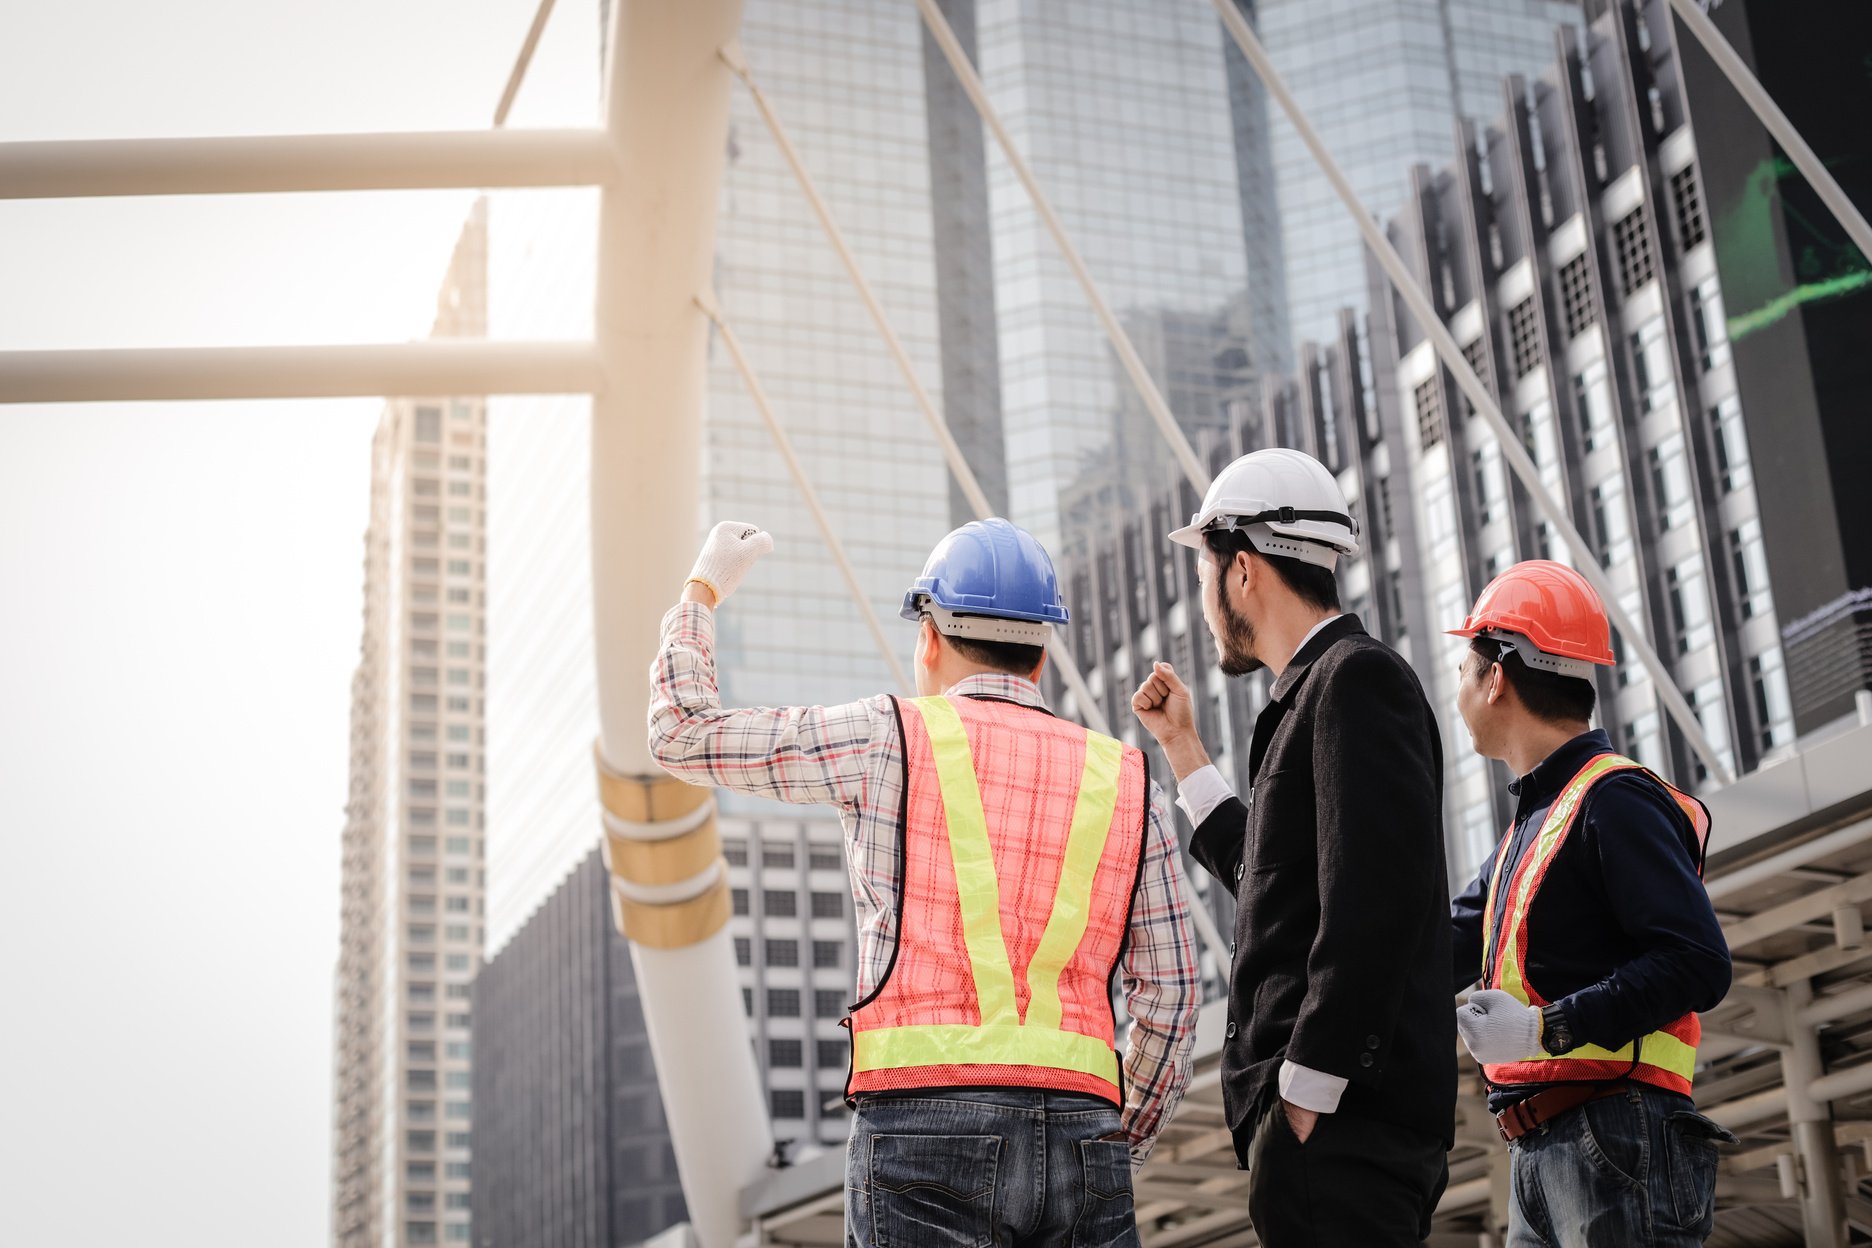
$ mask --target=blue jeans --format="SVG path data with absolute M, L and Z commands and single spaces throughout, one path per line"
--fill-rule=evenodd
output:
M 1736 1143 L 1736 1136 L 1696 1111 L 1689 1097 L 1645 1086 L 1633 1086 L 1620 1095 L 1586 1103 L 1523 1136 L 1512 1145 L 1512 1198 L 1507 1248 L 1673 1248 L 1701 1244 L 1713 1230 L 1717 1143 Z
M 1099 1138 L 1119 1132 L 1120 1112 L 1108 1102 L 1087 1095 L 1022 1089 L 929 1089 L 858 1096 L 848 1145 L 846 1191 L 846 1243 L 857 1248 L 975 1248 L 1035 1245 L 1138 1247 L 1128 1148 L 1125 1140 Z

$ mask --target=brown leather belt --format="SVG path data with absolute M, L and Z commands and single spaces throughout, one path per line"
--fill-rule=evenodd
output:
M 1510 1143 L 1562 1115 L 1589 1102 L 1622 1094 L 1632 1085 L 1629 1080 L 1615 1083 L 1557 1086 L 1516 1103 L 1495 1116 L 1499 1131 L 1505 1141 Z

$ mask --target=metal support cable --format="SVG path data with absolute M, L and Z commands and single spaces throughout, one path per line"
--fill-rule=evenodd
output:
M 753 77 L 736 44 L 722 48 L 721 57 L 744 84 L 866 308 L 944 454 L 947 465 L 978 518 L 987 520 L 995 511 L 919 375 L 785 129 Z M 1092 695 L 1082 673 L 1058 628 L 1050 630 L 1046 648 L 1089 728 L 1106 736 L 1114 735 L 1097 699 Z M 1228 946 L 1207 910 L 1197 903 L 1189 906 L 1201 936 L 1219 962 L 1227 966 Z M 1195 891 L 1179 853 L 1178 866 L 1193 897 Z
M 734 332 L 711 295 L 697 296 L 696 303 L 711 321 L 738 368 L 750 395 L 789 470 L 878 646 L 900 688 L 913 696 L 916 688 L 890 644 L 876 611 L 864 593 L 854 569 L 836 532 L 787 435 L 777 419 L 759 378 Z
M 1006 131 L 982 83 L 935 0 L 916 0 L 919 12 L 985 126 L 992 132 L 1009 164 L 1025 188 L 1032 203 L 1093 308 L 1123 366 L 1184 472 L 1199 496 L 1207 492 L 1211 477 L 1194 451 L 1123 328 L 1070 241 L 1061 222 L 1022 155 Z
M 1356 224 L 1364 240 L 1445 367 L 1498 439 L 1499 449 L 1545 519 L 1561 534 L 1575 557 L 1575 568 L 1593 585 L 1629 650 L 1649 673 L 1667 712 L 1720 785 L 1733 784 L 1734 776 L 1709 741 L 1694 712 L 1636 620 L 1625 611 L 1590 545 L 1574 526 L 1566 510 L 1545 485 L 1534 462 L 1420 286 L 1332 158 L 1316 131 L 1276 70 L 1233 0 L 1210 0 L 1223 23 L 1271 96 L 1277 101 Z
M 518 53 L 494 115 L 493 125 L 496 129 L 503 127 L 530 66 L 531 61 L 556 0 L 540 0 L 539 4 L 521 48 Z
M 1672 9 L 1790 158 L 1868 261 L 1872 263 L 1872 227 L 1860 212 L 1710 18 L 1690 0 L 1668 0 Z

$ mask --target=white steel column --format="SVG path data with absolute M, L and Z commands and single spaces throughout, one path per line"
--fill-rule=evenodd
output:
M 1789 1044 L 1781 1050 L 1781 1063 L 1788 1118 L 1800 1164 L 1800 1188 L 1805 1245 L 1809 1248 L 1843 1248 L 1847 1241 L 1837 1150 L 1829 1108 L 1813 1096 L 1812 1088 L 1823 1072 L 1816 1031 L 1802 1016 L 1813 1000 L 1810 984 L 1803 979 L 1782 989 L 1784 1022 Z
M 624 176 L 605 186 L 600 209 L 595 337 L 608 388 L 593 401 L 591 426 L 593 592 L 601 731 L 598 764 L 615 913 L 631 945 L 660 1085 L 692 1225 L 703 1248 L 731 1248 L 743 1224 L 738 1196 L 761 1176 L 773 1143 L 728 935 L 728 888 L 709 793 L 662 775 L 648 752 L 648 666 L 656 653 L 661 615 L 676 599 L 700 539 L 699 482 L 708 323 L 695 298 L 710 288 L 731 79 L 716 53 L 739 29 L 741 0 L 612 0 L 607 48 L 605 119 Z
M 1709 17 L 1691 0 L 1668 0 L 1672 10 L 1701 45 L 1820 197 L 1864 256 L 1872 262 L 1872 227 L 1846 194 Z
M 1573 551 L 1576 568 L 1596 590 L 1628 650 L 1650 673 L 1659 698 L 1687 741 L 1720 785 L 1732 784 L 1735 777 L 1712 746 L 1673 677 L 1634 620 L 1621 605 L 1592 548 L 1574 526 L 1564 506 L 1549 492 L 1521 441 L 1509 425 L 1496 400 L 1476 374 L 1425 293 L 1349 183 L 1276 70 L 1233 0 L 1211 0 L 1213 7 L 1270 94 L 1279 103 L 1323 175 L 1335 190 L 1368 246 L 1445 367 L 1497 437 L 1500 452 L 1528 492 L 1531 500 Z

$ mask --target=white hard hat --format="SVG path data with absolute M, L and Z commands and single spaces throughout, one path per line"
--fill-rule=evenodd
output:
M 1169 534 L 1170 541 L 1193 548 L 1201 548 L 1206 530 L 1239 530 L 1245 532 L 1258 552 L 1334 569 L 1339 556 L 1359 553 L 1358 529 L 1334 475 L 1312 456 L 1289 448 L 1266 448 L 1238 458 L 1217 475 L 1190 524 Z

